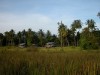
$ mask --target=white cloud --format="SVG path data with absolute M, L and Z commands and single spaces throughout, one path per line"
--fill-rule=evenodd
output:
M 20 25 L 27 24 L 36 24 L 47 23 L 51 22 L 51 19 L 46 16 L 38 14 L 30 14 L 16 15 L 8 13 L 7 14 L 5 13 L 0 13 L 0 24 L 15 24 L 13 25 L 20 24 Z
M 13 29 L 17 32 L 20 31 L 22 31 L 24 29 L 28 30 L 26 29 L 31 28 L 32 28 L 33 31 L 38 31 L 40 29 L 46 30 L 45 31 L 49 29 L 50 30 L 55 33 L 57 31 L 55 29 L 57 28 L 52 24 L 55 24 L 55 21 L 48 17 L 44 15 L 38 14 L 30 14 L 32 13 L 28 14 L 24 14 L 18 15 L 19 14 L 15 15 L 17 14 L 5 13 L 0 13 L 0 32 L 10 31 L 8 30 Z

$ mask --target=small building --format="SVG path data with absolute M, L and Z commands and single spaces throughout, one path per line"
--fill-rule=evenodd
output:
M 50 42 L 46 43 L 45 47 L 47 48 L 54 47 L 55 47 L 55 43 L 53 42 Z
M 19 47 L 23 48 L 26 47 L 26 43 L 23 43 L 19 44 Z

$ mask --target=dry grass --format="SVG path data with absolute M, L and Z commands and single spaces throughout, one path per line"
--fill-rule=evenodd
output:
M 74 48 L 70 47 L 68 48 L 64 48 L 62 52 L 60 48 L 50 48 L 49 50 L 45 48 L 35 48 L 35 49 L 33 47 L 25 48 L 23 49 L 15 47 L 17 48 L 15 48 L 14 47 L 7 49 L 5 47 L 3 51 L 3 48 L 0 48 L 1 52 L 0 50 L 0 75 L 100 75 L 100 51 L 82 51 L 78 49 L 80 48 Z M 34 50 L 36 49 L 38 50 Z

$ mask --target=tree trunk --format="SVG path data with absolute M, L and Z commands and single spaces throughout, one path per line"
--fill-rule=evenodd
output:
M 66 38 L 67 42 L 67 46 L 69 46 L 69 43 L 68 38 Z
M 60 39 L 61 43 L 61 50 L 63 50 L 63 40 L 62 35 Z
M 76 46 L 76 43 L 75 34 L 73 34 L 74 40 L 74 46 Z

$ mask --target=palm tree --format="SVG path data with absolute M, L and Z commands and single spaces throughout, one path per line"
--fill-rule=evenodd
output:
M 85 27 L 82 31 L 81 36 L 81 40 L 83 39 L 87 39 L 86 40 L 90 37 L 90 32 L 88 27 Z
M 88 28 L 91 33 L 94 29 L 95 30 L 96 25 L 95 27 L 95 21 L 92 19 L 88 20 L 87 19 L 86 25 L 88 25 Z
M 22 35 L 23 43 L 26 43 L 27 45 L 26 37 L 26 33 L 25 28 L 21 33 Z
M 67 30 L 67 38 L 66 39 L 68 47 L 71 43 L 72 39 L 71 37 L 72 35 L 72 30 L 68 29 Z
M 18 39 L 19 41 L 19 45 L 21 42 L 21 40 L 22 36 L 20 30 L 17 34 Z
M 10 45 L 10 41 L 11 37 L 10 39 L 10 34 L 7 30 L 5 33 L 6 43 L 6 45 Z
M 75 30 L 78 29 L 82 28 L 82 24 L 81 20 L 74 20 L 73 24 L 72 22 L 72 27 L 73 31 L 77 31 Z
M 72 34 L 73 32 L 74 44 L 76 47 L 77 43 L 76 45 L 77 40 L 76 42 L 75 32 L 76 30 L 82 28 L 82 24 L 81 20 L 74 20 L 74 21 L 71 26 Z
M 64 45 L 64 40 L 67 36 L 67 28 L 62 22 L 62 20 L 60 24 L 58 21 L 59 28 L 58 26 L 58 31 L 61 44 L 61 47 L 65 46 Z
M 100 18 L 100 12 L 98 12 L 97 16 Z
M 27 44 L 30 45 L 32 44 L 33 36 L 33 31 L 29 28 L 27 32 Z
M 0 46 L 2 46 L 3 40 L 4 37 L 2 33 L 0 33 Z
M 41 28 L 38 32 L 38 36 L 40 41 L 40 46 L 43 46 L 44 44 L 44 36 L 45 38 L 43 30 Z
M 11 45 L 14 45 L 14 40 L 15 32 L 12 28 L 9 33 L 10 33 L 10 39 Z
M 52 36 L 50 31 L 48 30 L 47 29 L 46 36 L 46 42 L 50 42 L 52 40 Z
M 32 29 L 29 28 L 27 32 L 29 34 L 27 35 L 31 37 L 32 35 Z

